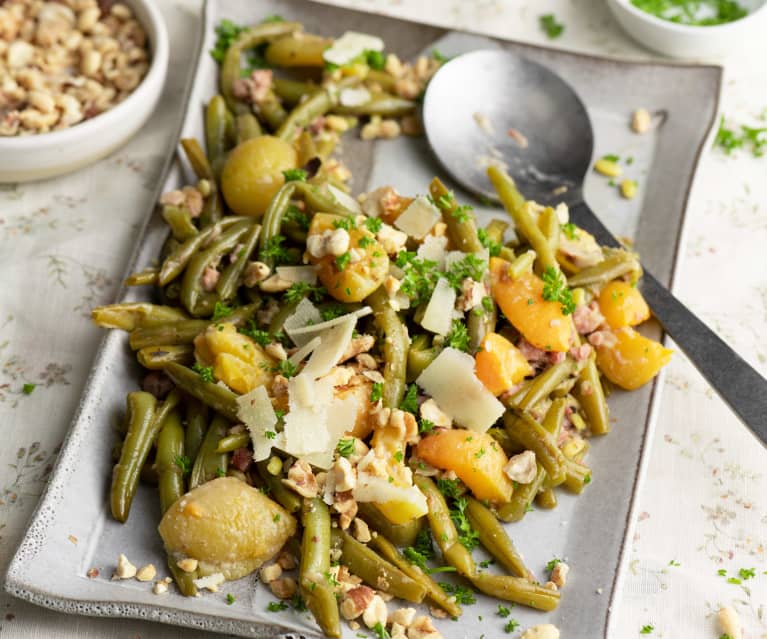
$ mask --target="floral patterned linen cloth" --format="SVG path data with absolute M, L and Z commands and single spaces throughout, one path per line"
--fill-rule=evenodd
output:
M 88 320 L 90 307 L 113 300 L 179 117 L 183 82 L 193 56 L 189 34 L 196 32 L 201 0 L 166 0 L 160 4 L 171 32 L 173 58 L 164 100 L 148 126 L 129 145 L 89 169 L 44 183 L 0 186 L 0 464 L 0 570 L 3 574 L 45 483 L 78 401 L 101 335 Z M 679 354 L 668 368 L 647 472 L 640 493 L 640 509 L 626 578 L 614 613 L 617 623 L 616 639 L 645 636 L 719 638 L 714 612 L 721 605 L 732 605 L 739 611 L 748 639 L 767 638 L 767 453 L 741 425 L 684 358 Z M 683 260 L 676 278 L 675 292 L 763 373 L 767 374 L 767 265 L 764 248 L 767 243 L 767 160 L 738 150 L 731 157 L 711 148 L 704 154 L 689 204 Z M 619 31 L 603 3 L 590 0 L 430 0 L 333 0 L 336 4 L 537 43 L 550 44 L 538 27 L 539 14 L 552 13 L 566 26 L 555 46 L 602 55 L 651 57 Z M 202 633 L 134 621 L 63 616 L 0 594 L 0 634 L 5 639 L 28 637 L 203 637 Z M 722 108 L 733 122 L 763 126 L 767 101 L 767 38 L 727 58 Z

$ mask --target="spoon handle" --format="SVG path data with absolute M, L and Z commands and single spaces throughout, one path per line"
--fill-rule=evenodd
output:
M 663 328 L 667 332 L 709 383 L 742 421 L 767 446 L 767 381 L 716 334 L 697 317 L 649 272 L 645 269 L 639 288 Z M 601 244 L 619 246 L 618 242 L 584 202 L 571 206 L 570 213 L 572 221 L 594 235 Z

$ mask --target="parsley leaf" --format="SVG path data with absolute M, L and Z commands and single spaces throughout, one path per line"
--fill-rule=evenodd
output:
M 644 635 L 648 635 L 652 633 L 654 629 L 654 626 L 650 624 L 645 624 L 640 630 L 640 634 Z
M 561 230 L 569 240 L 577 240 L 578 238 L 577 227 L 572 223 L 567 223 L 560 226 Z
M 365 219 L 365 225 L 368 230 L 372 233 L 377 233 L 381 230 L 383 223 L 380 218 L 371 218 L 373 217 Z
M 505 625 L 503 630 L 507 633 L 509 633 L 513 632 L 521 625 L 518 621 L 514 619 L 510 619 Z
M 189 474 L 192 469 L 192 460 L 187 456 L 183 456 L 177 455 L 174 459 L 174 463 L 181 471 L 184 476 Z
M 498 608 L 496 614 L 501 617 L 504 618 L 508 617 L 511 613 L 511 612 L 510 608 L 499 603 Z
M 552 558 L 546 565 L 546 569 L 549 573 L 553 570 L 556 565 L 562 562 L 562 560 L 558 558 Z
M 379 401 L 382 397 L 383 391 L 383 382 L 374 382 L 371 387 L 370 402 L 375 403 Z
M 466 352 L 470 351 L 470 337 L 466 325 L 461 320 L 455 319 L 452 323 L 450 332 L 446 335 L 446 342 L 447 346 Z
M 191 369 L 198 373 L 200 377 L 203 382 L 212 383 L 214 382 L 213 367 L 211 366 L 203 366 L 195 361 Z
M 273 341 L 268 331 L 259 329 L 256 326 L 252 319 L 250 320 L 247 328 L 244 327 L 239 329 L 239 332 L 249 337 L 258 344 L 262 346 L 265 346 Z
M 229 592 L 226 596 L 226 599 L 227 605 L 233 605 L 235 601 L 235 597 L 230 593 Z
M 293 222 L 299 226 L 302 230 L 307 231 L 309 230 L 310 222 L 310 218 L 308 214 L 302 211 L 296 205 L 290 205 L 287 210 L 284 216 L 283 220 Z
M 573 313 L 575 309 L 575 304 L 572 296 L 572 292 L 567 286 L 561 272 L 552 266 L 548 266 L 544 272 L 542 278 L 544 282 L 543 295 L 544 300 L 559 302 L 562 307 L 562 311 L 565 316 Z
M 416 384 L 410 384 L 399 406 L 400 409 L 414 414 L 418 414 L 418 402 L 417 397 L 418 389 Z
M 299 168 L 289 169 L 282 171 L 284 177 L 286 182 L 295 181 L 301 182 L 305 182 L 308 175 L 307 171 Z
M 319 310 L 322 321 L 329 321 L 336 318 L 346 314 L 347 310 L 343 304 L 330 304 Z
M 357 228 L 356 222 L 352 216 L 346 216 L 339 219 L 333 221 L 333 227 L 336 229 L 343 229 L 348 231 Z
M 27 395 L 31 395 L 35 389 L 36 388 L 36 384 L 32 383 L 24 383 L 22 389 L 23 394 Z
M 459 223 L 467 223 L 470 219 L 470 212 L 474 209 L 469 205 L 460 205 L 450 212 L 451 217 L 455 218 Z
M 434 423 L 429 420 L 425 419 L 421 419 L 418 424 L 418 429 L 420 434 L 430 433 L 435 427 Z
M 371 629 L 375 635 L 377 639 L 391 639 L 390 635 L 381 622 L 377 622 Z
M 437 486 L 441 493 L 447 498 L 456 498 L 460 497 L 463 491 L 462 490 L 458 479 L 450 480 L 452 479 L 436 479 Z
M 320 302 L 326 293 L 326 289 L 321 286 L 314 286 L 306 282 L 302 282 L 294 282 L 285 292 L 283 299 L 288 303 L 296 303 L 303 299 L 304 297 L 309 296 L 316 302 Z
M 614 163 L 618 163 L 620 161 L 620 157 L 618 155 L 614 154 L 606 154 L 600 159 L 610 162 Z
M 348 251 L 338 256 L 334 260 L 339 271 L 344 271 L 348 266 L 351 262 L 351 255 Z
M 238 25 L 228 19 L 224 19 L 216 26 L 215 31 L 217 37 L 214 47 L 209 53 L 214 60 L 220 64 L 223 62 L 226 52 L 236 38 L 247 27 Z
M 214 311 L 211 319 L 212 323 L 217 321 L 232 314 L 234 308 L 227 305 L 217 301 L 214 306 Z
M 401 281 L 400 290 L 411 299 L 414 307 L 429 300 L 440 276 L 438 271 L 436 262 L 416 257 L 416 253 L 403 250 L 396 255 L 395 264 L 405 271 Z
M 550 39 L 554 39 L 560 36 L 563 32 L 565 27 L 562 23 L 558 22 L 556 16 L 551 13 L 539 16 L 539 23 L 540 27 Z
M 454 506 L 450 509 L 450 514 L 458 532 L 459 541 L 467 550 L 471 551 L 479 545 L 479 533 L 474 530 L 465 513 L 465 511 L 468 501 L 466 497 L 458 497 L 454 502 Z
M 343 438 L 338 441 L 336 448 L 339 455 L 343 457 L 348 457 L 354 453 L 355 449 L 355 442 L 354 438 L 343 439 Z
M 268 603 L 267 610 L 270 612 L 277 612 L 288 609 L 288 605 L 282 601 L 273 601 Z
M 380 71 L 384 69 L 385 65 L 386 58 L 384 53 L 380 51 L 366 50 L 364 54 L 368 66 L 372 69 Z
M 491 257 L 496 257 L 500 255 L 501 247 L 502 247 L 501 243 L 493 240 L 489 237 L 486 229 L 481 228 L 477 230 L 478 238 L 483 247 L 487 248 Z
M 447 593 L 454 596 L 457 603 L 463 605 L 470 605 L 476 603 L 476 599 L 474 591 L 467 587 L 461 585 L 457 585 L 446 582 L 438 582 L 439 586 Z
M 260 257 L 262 261 L 267 261 L 272 260 L 277 264 L 282 264 L 287 262 L 291 259 L 286 248 L 282 246 L 286 238 L 280 234 L 267 239 L 266 245 L 260 252 Z
M 459 260 L 453 263 L 445 274 L 445 276 L 449 283 L 459 291 L 462 283 L 465 279 L 469 278 L 478 282 L 482 280 L 487 269 L 487 262 L 474 254 L 469 253 Z
M 741 579 L 746 580 L 750 579 L 755 577 L 756 573 L 754 568 L 747 569 L 741 568 L 738 573 Z

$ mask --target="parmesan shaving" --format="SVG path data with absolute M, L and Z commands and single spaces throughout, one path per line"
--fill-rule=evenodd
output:
M 302 282 L 311 285 L 315 285 L 317 281 L 317 274 L 314 266 L 280 266 L 276 268 L 277 275 L 281 278 L 295 283 Z
M 439 407 L 459 425 L 478 432 L 486 432 L 503 414 L 505 409 L 502 403 L 496 399 L 475 375 L 474 360 L 470 355 L 454 348 L 449 347 L 444 349 L 430 365 L 421 374 L 415 381 L 426 393 L 432 397 Z
M 425 329 L 440 335 L 445 335 L 451 330 L 452 314 L 456 299 L 456 293 L 454 289 L 447 280 L 443 278 L 439 278 L 425 311 L 422 319 L 421 324 Z
M 348 347 L 351 341 L 357 317 L 350 317 L 343 322 L 321 333 L 321 343 L 313 352 L 304 368 L 303 373 L 316 379 L 325 375 L 334 367 Z
M 417 256 L 418 258 L 435 262 L 437 269 L 441 271 L 445 269 L 445 264 L 447 241 L 447 236 L 441 236 L 427 235 L 422 243 L 417 250 Z
M 318 322 L 305 325 L 299 328 L 292 329 L 289 333 L 292 339 L 293 335 L 302 337 L 309 335 L 314 338 L 314 334 L 319 334 L 327 330 L 354 318 L 355 320 L 370 314 L 372 310 L 368 305 L 349 313 L 324 322 Z
M 308 326 L 318 326 L 321 322 L 321 315 L 318 309 L 306 298 L 300 301 L 295 310 L 285 321 L 283 325 L 284 330 L 291 338 L 296 345 L 300 347 L 309 342 L 315 336 L 311 334 L 302 333 L 301 330 Z
M 360 204 L 352 197 L 340 189 L 328 183 L 328 190 L 339 205 L 356 215 L 362 215 L 362 210 Z
M 278 419 L 266 390 L 264 386 L 258 386 L 252 391 L 237 398 L 237 416 L 247 427 L 251 437 L 254 451 L 253 457 L 256 462 L 268 458 L 273 445 L 279 446 L 282 442 L 282 434 L 276 433 L 276 426 Z M 274 434 L 272 438 L 267 437 L 267 432 Z
M 419 196 L 398 216 L 394 223 L 395 227 L 418 240 L 423 239 L 441 218 L 441 213 L 435 206 L 431 204 L 427 198 L 423 196 Z
M 297 365 L 319 346 L 321 339 L 318 335 L 299 348 L 294 354 L 290 356 L 289 360 L 292 364 Z
M 336 39 L 332 45 L 323 52 L 323 59 L 327 62 L 341 66 L 348 64 L 367 51 L 383 51 L 384 47 L 384 41 L 379 37 L 357 32 L 347 31 L 341 37 Z
M 360 472 L 355 486 L 352 492 L 354 499 L 359 502 L 372 502 L 381 504 L 389 502 L 406 502 L 410 504 L 422 514 L 426 514 L 428 510 L 426 499 L 417 487 L 411 486 L 399 486 L 392 483 L 386 478 L 371 475 L 364 472 Z

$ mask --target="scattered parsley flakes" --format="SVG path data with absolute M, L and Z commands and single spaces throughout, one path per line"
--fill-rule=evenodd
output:
M 293 222 L 303 230 L 308 232 L 310 224 L 310 218 L 308 214 L 302 211 L 296 205 L 290 205 L 285 214 L 283 219 L 286 221 Z
M 607 154 L 603 156 L 600 159 L 608 162 L 617 163 L 620 161 L 620 157 L 618 155 L 614 154 Z
M 219 320 L 232 314 L 234 308 L 229 306 L 218 301 L 214 305 L 213 315 L 210 321 L 215 322 Z
M 276 372 L 278 372 L 285 377 L 288 378 L 292 377 L 296 375 L 298 371 L 298 366 L 288 360 L 280 360 Z
M 470 351 L 470 337 L 466 325 L 460 320 L 453 320 L 450 332 L 446 335 L 446 342 L 447 346 L 466 352 Z
M 226 596 L 226 601 L 227 605 L 233 605 L 235 602 L 235 597 L 230 593 L 229 592 Z
M 577 240 L 578 238 L 577 228 L 575 224 L 569 222 L 561 225 L 560 228 L 567 238 L 571 240 Z
M 454 499 L 460 497 L 463 492 L 460 485 L 460 480 L 456 479 L 437 479 L 436 482 L 438 488 L 445 497 Z
M 260 252 L 260 259 L 263 261 L 273 261 L 277 264 L 282 264 L 287 262 L 290 260 L 290 256 L 286 248 L 282 245 L 286 238 L 281 235 L 277 235 L 268 239 L 265 247 Z
M 435 424 L 429 420 L 425 419 L 421 419 L 418 424 L 418 429 L 420 434 L 427 434 L 433 431 Z
M 376 639 L 391 639 L 390 635 L 381 622 L 377 622 L 370 630 L 375 634 Z
M 654 626 L 650 624 L 645 624 L 640 630 L 640 634 L 645 635 L 647 635 L 651 634 L 654 630 Z
M 197 362 L 192 366 L 192 370 L 198 373 L 202 381 L 209 383 L 214 383 L 213 366 L 203 366 Z
M 333 221 L 333 227 L 336 229 L 343 229 L 347 231 L 358 228 L 353 217 L 349 216 L 345 216 L 341 218 Z
M 336 448 L 339 455 L 343 457 L 348 457 L 354 453 L 355 449 L 355 442 L 354 438 L 343 439 L 343 438 L 338 441 Z
M 672 567 L 678 567 L 682 565 L 674 559 L 672 559 L 669 563 L 668 565 Z
M 174 459 L 174 463 L 181 471 L 183 475 L 187 475 L 191 472 L 192 468 L 192 460 L 187 456 L 177 455 Z
M 320 313 L 322 321 L 329 321 L 336 318 L 346 314 L 347 310 L 343 304 L 330 304 L 320 309 Z
M 372 237 L 365 235 L 364 235 L 358 239 L 358 247 L 361 248 L 366 248 L 374 243 L 374 239 Z
M 418 391 L 416 384 L 410 384 L 399 406 L 400 409 L 411 413 L 415 415 L 418 413 L 418 401 L 417 397 Z
M 752 153 L 756 157 L 762 157 L 767 151 L 767 127 L 763 128 L 758 128 L 741 125 L 741 133 L 739 134 L 736 130 L 728 128 L 725 123 L 725 117 L 723 114 L 720 119 L 720 124 L 714 142 L 714 146 L 722 148 L 727 155 L 731 154 L 733 150 L 743 148 L 748 144 Z
M 375 403 L 382 399 L 383 389 L 383 382 L 374 382 L 371 387 L 370 402 Z
M 395 460 L 399 463 L 401 463 L 402 462 L 404 458 L 404 454 L 401 450 L 397 450 L 394 454 L 393 456 Z
M 559 302 L 562 307 L 562 314 L 569 315 L 573 313 L 575 309 L 575 304 L 572 297 L 572 292 L 568 287 L 561 272 L 553 266 L 548 266 L 544 272 L 542 278 L 544 282 L 543 295 L 544 300 Z
M 265 346 L 273 341 L 268 331 L 258 329 L 253 321 L 250 320 L 247 327 L 239 329 L 239 332 L 251 338 L 255 342 L 261 346 Z
M 372 233 L 378 233 L 382 229 L 383 221 L 379 218 L 374 218 L 373 217 L 365 219 L 365 227 Z
M 469 278 L 478 282 L 482 281 L 488 266 L 486 261 L 475 255 L 470 253 L 452 264 L 444 276 L 453 287 L 460 292 L 462 283 L 465 279 Z
M 474 530 L 465 513 L 465 509 L 468 503 L 467 497 L 459 497 L 454 500 L 453 508 L 449 512 L 458 532 L 458 540 L 467 550 L 471 551 L 479 545 L 479 533 Z
M 384 69 L 385 63 L 386 58 L 384 53 L 380 51 L 366 50 L 364 54 L 367 65 L 372 69 L 380 71 Z
M 281 171 L 284 177 L 286 182 L 294 181 L 301 182 L 305 182 L 308 175 L 307 170 L 298 168 Z
M 242 31 L 246 30 L 245 26 L 238 25 L 228 19 L 224 19 L 216 26 L 215 31 L 217 38 L 213 49 L 209 52 L 212 58 L 220 64 L 223 62 L 226 52 L 233 42 Z
M 736 577 L 729 577 L 726 582 L 735 585 L 740 585 L 742 584 L 742 580 Z
M 552 558 L 546 565 L 546 571 L 551 572 L 557 564 L 562 563 L 562 560 L 558 558 Z
M 351 255 L 348 251 L 340 255 L 335 258 L 335 262 L 337 267 L 339 271 L 344 271 L 351 262 Z
M 314 286 L 306 282 L 298 281 L 300 282 L 295 282 L 285 291 L 283 299 L 288 303 L 299 303 L 304 297 L 309 296 L 316 302 L 318 302 L 322 300 L 326 293 L 326 289 L 321 286 Z
M 514 632 L 521 624 L 517 620 L 513 619 L 509 619 L 509 620 L 504 626 L 504 632 L 509 633 Z
M 546 34 L 549 39 L 557 39 L 563 32 L 566 26 L 562 23 L 558 22 L 556 16 L 552 13 L 539 16 L 539 25 L 542 31 Z
M 447 593 L 455 597 L 456 604 L 465 605 L 470 605 L 476 603 L 476 599 L 474 591 L 467 587 L 446 582 L 438 582 L 438 585 Z
M 738 574 L 742 580 L 748 580 L 756 576 L 756 572 L 754 568 L 745 569 L 747 568 L 741 568 Z
M 32 383 L 24 383 L 22 389 L 23 394 L 27 395 L 31 395 L 34 391 L 36 387 L 36 384 Z
M 470 212 L 474 209 L 469 205 L 460 205 L 450 212 L 451 217 L 455 218 L 458 222 L 462 224 L 468 222 L 470 219 Z
M 716 572 L 720 576 L 726 576 L 727 572 L 726 569 L 720 569 Z
M 282 601 L 273 601 L 268 603 L 267 610 L 270 612 L 279 612 L 288 609 L 288 605 Z
M 495 241 L 490 238 L 486 230 L 486 229 L 481 228 L 477 230 L 478 238 L 483 247 L 487 248 L 491 257 L 495 257 L 499 256 L 502 247 L 501 243 Z
M 264 433 L 266 438 L 270 440 L 274 440 L 276 437 L 276 432 L 271 430 L 268 430 Z
M 510 608 L 504 605 L 500 604 L 499 603 L 498 608 L 496 614 L 501 617 L 504 618 L 508 618 L 511 613 L 511 612 Z

